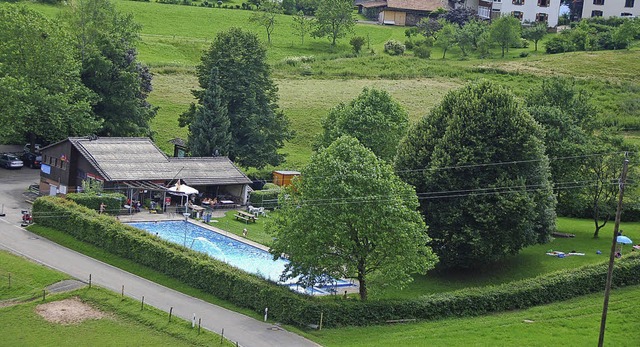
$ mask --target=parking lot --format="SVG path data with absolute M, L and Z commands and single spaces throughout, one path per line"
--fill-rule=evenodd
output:
M 20 211 L 24 210 L 31 209 L 31 205 L 25 201 L 25 197 L 23 194 L 27 189 L 29 185 L 38 184 L 39 180 L 39 170 L 24 167 L 21 169 L 11 170 L 0 168 L 0 213 L 2 209 L 3 204 L 6 217 L 0 217 L 16 225 L 20 224 L 22 215 Z M 19 153 L 23 150 L 21 146 L 12 146 L 0 145 L 0 153 L 10 152 Z

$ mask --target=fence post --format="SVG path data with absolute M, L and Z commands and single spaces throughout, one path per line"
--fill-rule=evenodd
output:
M 224 328 L 222 328 L 221 335 L 220 345 L 221 344 L 222 344 L 224 340 Z
M 198 321 L 198 335 L 200 334 L 201 328 L 201 318 L 199 318 Z
M 318 330 L 321 330 L 322 329 L 323 317 L 323 312 L 321 311 L 319 326 Z
M 43 289 L 43 297 L 42 301 L 45 301 L 46 294 L 46 290 Z
M 124 298 L 124 285 L 122 285 L 121 296 L 121 300 L 125 299 Z
M 171 322 L 172 313 L 173 307 L 170 307 L 169 318 L 169 322 Z
M 92 274 L 90 274 L 89 277 L 89 288 L 91 288 L 92 282 Z
M 144 308 L 144 296 L 142 296 L 141 305 L 141 310 L 145 309 Z

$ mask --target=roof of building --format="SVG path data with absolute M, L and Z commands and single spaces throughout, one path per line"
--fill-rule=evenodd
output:
M 102 138 L 68 138 L 72 145 L 87 159 L 100 175 L 109 181 L 169 180 L 181 178 L 189 185 L 212 185 L 245 184 L 252 182 L 226 157 L 186 158 L 167 157 L 149 138 L 100 137 Z
M 359 5 L 365 8 L 371 8 L 382 7 L 387 6 L 387 1 L 383 1 L 368 1 L 360 3 Z
M 419 11 L 434 11 L 440 8 L 448 8 L 447 1 L 443 0 L 386 0 L 386 7 L 394 9 L 412 10 Z M 365 7 L 377 7 L 384 6 L 379 4 L 382 1 L 375 1 L 371 3 L 363 3 L 362 6 Z

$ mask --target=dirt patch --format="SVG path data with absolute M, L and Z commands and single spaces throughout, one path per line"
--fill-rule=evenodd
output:
M 36 312 L 46 320 L 50 322 L 66 325 L 78 324 L 85 320 L 92 319 L 100 319 L 106 317 L 106 314 L 81 301 L 78 297 L 66 299 L 36 306 Z

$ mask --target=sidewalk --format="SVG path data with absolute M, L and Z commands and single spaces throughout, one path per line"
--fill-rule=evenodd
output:
M 25 256 L 54 269 L 68 274 L 83 281 L 87 281 L 91 273 L 92 283 L 120 293 L 123 285 L 126 295 L 140 301 L 144 295 L 144 303 L 168 312 L 173 307 L 173 314 L 189 321 L 195 316 L 201 320 L 203 328 L 219 333 L 224 329 L 224 337 L 243 346 L 251 347 L 272 346 L 318 346 L 317 344 L 298 335 L 289 332 L 276 325 L 265 323 L 243 315 L 183 294 L 86 256 L 42 238 L 19 227 L 19 222 L 0 216 L 0 248 Z M 153 216 L 154 215 L 140 211 L 138 218 Z

